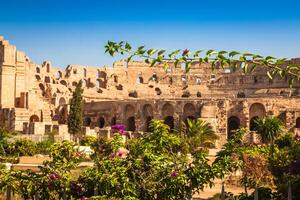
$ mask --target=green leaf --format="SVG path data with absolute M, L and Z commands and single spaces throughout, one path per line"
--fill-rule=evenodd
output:
M 199 55 L 202 51 L 203 50 L 198 50 L 194 53 L 194 57 L 198 57 Z
M 176 50 L 170 53 L 168 56 L 171 58 L 177 55 L 180 51 L 180 49 Z
M 249 63 L 248 65 L 248 63 L 245 63 L 245 65 L 243 69 L 245 74 L 249 73 L 248 72 Z
M 157 53 L 158 55 L 159 56 L 160 56 L 164 54 L 165 52 L 165 50 L 161 50 Z
M 148 55 L 150 56 L 156 53 L 158 51 L 155 49 L 149 49 L 147 52 Z
M 229 57 L 233 57 L 240 54 L 239 52 L 233 51 L 229 53 Z
M 128 57 L 126 61 L 128 64 L 130 62 L 133 57 L 133 55 L 132 55 Z
M 267 74 L 270 80 L 274 79 L 273 78 L 269 70 L 268 72 L 267 70 Z
M 207 56 L 210 56 L 217 53 L 217 52 L 212 49 L 210 51 L 209 49 L 206 53 Z
M 132 49 L 131 45 L 127 42 L 126 41 L 125 48 L 126 50 L 130 51 Z
M 221 51 L 217 54 L 222 55 L 228 53 L 227 51 Z
M 256 64 L 252 64 L 251 67 L 250 73 L 251 71 L 251 73 L 255 70 L 256 66 Z

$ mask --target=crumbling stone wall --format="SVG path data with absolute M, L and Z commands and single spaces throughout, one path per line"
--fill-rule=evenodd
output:
M 46 130 L 57 130 L 62 133 L 66 131 L 66 125 L 69 108 L 68 104 L 74 90 L 79 81 L 83 82 L 85 104 L 84 109 L 84 116 L 85 132 L 95 132 L 100 131 L 113 124 L 124 123 L 130 131 L 148 131 L 149 121 L 154 118 L 163 120 L 174 129 L 180 127 L 181 123 L 188 118 L 199 118 L 210 121 L 221 138 L 218 144 L 223 144 L 230 135 L 231 128 L 242 126 L 250 129 L 251 123 L 255 117 L 262 117 L 268 115 L 278 116 L 284 121 L 287 130 L 293 130 L 300 127 L 300 110 L 299 106 L 300 88 L 300 82 L 295 83 L 293 90 L 289 88 L 285 80 L 277 78 L 271 81 L 265 76 L 265 69 L 259 68 L 252 73 L 247 75 L 240 71 L 218 69 L 213 72 L 209 64 L 193 62 L 190 70 L 187 74 L 180 64 L 169 63 L 170 68 L 165 71 L 161 65 L 150 67 L 145 63 L 138 61 L 132 61 L 127 63 L 123 60 L 115 62 L 112 67 L 105 66 L 101 67 L 94 66 L 68 65 L 65 70 L 59 67 L 55 67 L 48 61 L 38 64 L 33 63 L 23 52 L 17 51 L 16 47 L 0 36 L 0 124 L 12 130 L 25 133 L 44 134 Z M 293 59 L 287 62 L 300 63 L 300 59 Z

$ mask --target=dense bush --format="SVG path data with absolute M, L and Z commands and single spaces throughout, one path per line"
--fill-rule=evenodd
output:
M 97 142 L 97 138 L 93 136 L 85 136 L 81 138 L 80 141 L 80 145 L 85 146 L 90 146 Z

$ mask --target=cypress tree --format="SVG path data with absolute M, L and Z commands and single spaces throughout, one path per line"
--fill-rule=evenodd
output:
M 69 133 L 74 134 L 72 135 L 78 134 L 81 132 L 81 128 L 83 124 L 83 119 L 82 121 L 83 116 L 82 111 L 82 95 L 83 91 L 82 86 L 82 81 L 79 81 L 74 92 L 73 93 L 72 98 L 70 102 L 70 109 L 68 119 L 68 125 Z

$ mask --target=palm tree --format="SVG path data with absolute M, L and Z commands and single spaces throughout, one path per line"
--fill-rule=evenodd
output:
M 181 129 L 181 133 L 184 140 L 188 143 L 190 150 L 190 152 L 194 152 L 196 150 L 200 147 L 208 148 L 214 146 L 215 142 L 218 138 L 218 137 L 215 133 L 210 123 L 207 122 L 199 119 L 194 120 L 192 119 L 187 119 L 187 122 L 182 124 L 183 128 Z
M 255 127 L 254 129 L 260 137 L 263 143 L 269 143 L 273 142 L 276 137 L 282 132 L 283 124 L 283 123 L 279 118 L 271 116 L 266 116 L 268 117 L 260 118 L 259 118 L 254 121 Z

